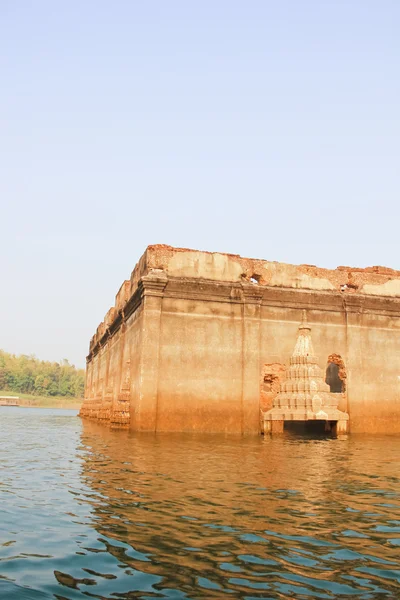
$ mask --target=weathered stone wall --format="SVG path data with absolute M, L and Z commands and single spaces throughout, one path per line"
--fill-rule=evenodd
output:
M 152 431 L 197 431 L 258 433 L 260 408 L 270 399 L 264 385 L 265 365 L 286 365 L 291 354 L 302 310 L 306 309 L 320 366 L 325 368 L 329 354 L 338 354 L 343 358 L 347 373 L 346 394 L 338 407 L 350 413 L 350 429 L 354 432 L 400 432 L 400 273 L 383 267 L 364 269 L 339 268 L 334 271 L 307 265 L 294 266 L 224 254 L 175 249 L 168 246 L 150 246 L 118 293 L 115 304 L 91 340 L 87 365 L 86 396 L 81 415 L 137 430 Z
M 202 431 L 240 431 L 242 427 L 242 326 L 241 305 L 221 302 L 184 299 L 180 298 L 164 298 L 163 303 L 160 343 L 160 352 L 158 398 L 158 427 L 163 430 Z

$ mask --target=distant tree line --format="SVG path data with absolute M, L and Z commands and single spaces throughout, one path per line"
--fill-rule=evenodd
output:
M 0 350 L 0 390 L 43 396 L 60 396 L 83 397 L 85 373 L 84 369 L 78 369 L 64 359 L 59 362 L 42 361 L 33 356 L 22 355 L 18 356 Z

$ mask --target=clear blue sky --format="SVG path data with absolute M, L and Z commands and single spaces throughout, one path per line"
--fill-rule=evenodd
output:
M 114 299 L 114 295 L 148 244 L 163 243 L 295 263 L 366 266 L 380 264 L 400 269 L 399 237 L 400 147 L 400 0 L 59 0 L 0 0 L 0 167 L 1 239 L 0 348 L 53 360 L 65 357 L 83 367 L 89 339 Z

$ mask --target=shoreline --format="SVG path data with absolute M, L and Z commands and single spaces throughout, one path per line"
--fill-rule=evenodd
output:
M 15 397 L 16 401 L 18 399 L 18 407 L 39 408 L 52 408 L 67 409 L 80 410 L 83 400 L 79 398 L 73 397 L 47 396 L 38 396 L 27 394 L 19 394 L 15 392 L 5 391 L 0 391 L 0 396 L 2 395 L 10 397 Z
M 64 410 L 66 409 L 77 410 L 79 411 L 81 407 L 81 404 L 76 403 L 66 404 L 43 404 L 39 403 L 31 404 L 25 403 L 21 403 L 17 406 L 14 407 L 17 408 L 47 408 Z

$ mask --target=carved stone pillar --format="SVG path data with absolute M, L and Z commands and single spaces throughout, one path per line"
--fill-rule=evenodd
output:
M 154 271 L 142 277 L 139 286 L 141 292 L 143 305 L 141 354 L 140 358 L 139 377 L 140 382 L 137 397 L 134 404 L 131 408 L 131 427 L 136 430 L 145 431 L 156 431 L 157 417 L 158 378 L 161 316 L 163 293 L 167 283 L 167 275 L 161 271 Z
M 248 284 L 242 284 L 243 292 L 243 318 L 242 341 L 242 433 L 258 433 L 260 428 L 260 389 L 259 385 L 260 373 L 260 331 L 261 303 L 263 295 L 263 289 L 256 285 Z
M 105 372 L 103 380 L 102 399 L 101 406 L 98 417 L 100 421 L 106 422 L 110 421 L 111 411 L 112 413 L 113 392 L 112 387 L 110 384 L 110 369 L 111 351 L 112 353 L 111 345 L 111 341 L 109 331 L 107 333 L 103 352 L 105 353 L 101 360 L 105 362 Z
M 101 410 L 102 400 L 102 392 L 101 369 L 101 349 L 100 347 L 96 357 L 96 371 L 95 388 L 95 392 L 91 409 L 91 415 L 90 413 L 91 418 L 95 419 L 99 419 L 99 411 Z
M 344 302 L 346 330 L 346 345 L 347 357 L 345 357 L 345 362 L 347 370 L 347 386 L 346 390 L 347 402 L 347 410 L 351 421 L 353 409 L 357 413 L 357 405 L 364 399 L 362 374 L 363 372 L 363 357 L 362 330 L 364 299 L 358 296 L 353 296 L 347 295 Z M 353 415 L 354 419 L 357 420 L 357 415 Z

